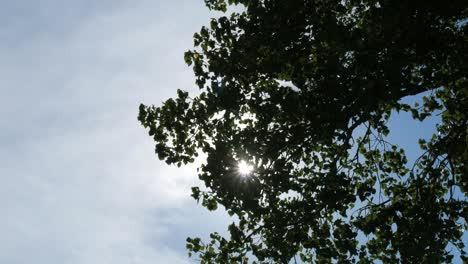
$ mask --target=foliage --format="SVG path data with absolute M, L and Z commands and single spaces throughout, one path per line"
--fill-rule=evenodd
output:
M 443 1 L 349 0 L 204 0 L 210 9 L 225 12 L 233 3 L 242 6 L 242 11 L 226 13 L 215 19 L 193 36 L 195 48 L 185 53 L 185 62 L 193 67 L 200 93 L 193 98 L 179 89 L 175 98 L 167 100 L 160 107 L 140 105 L 139 120 L 154 138 L 158 157 L 170 164 L 182 165 L 193 161 L 201 151 L 207 155 L 207 161 L 200 167 L 199 176 L 206 186 L 204 191 L 194 186 L 192 196 L 210 210 L 216 210 L 220 204 L 237 219 L 228 228 L 230 237 L 226 238 L 214 232 L 206 243 L 194 237 L 187 240 L 189 255 L 196 254 L 202 263 L 285 263 L 300 259 L 304 262 L 371 263 L 377 259 L 387 263 L 426 263 L 451 262 L 455 248 L 466 262 L 467 257 L 461 237 L 467 227 L 468 157 L 468 2 L 464 0 Z M 437 114 L 441 119 L 432 138 L 419 142 L 423 154 L 410 165 L 403 149 L 387 141 L 389 117 L 400 111 L 411 112 L 416 122 Z M 256 168 L 248 177 L 239 177 L 236 166 L 242 159 Z M 415 95 L 425 96 L 420 105 L 403 104 L 401 98 Z

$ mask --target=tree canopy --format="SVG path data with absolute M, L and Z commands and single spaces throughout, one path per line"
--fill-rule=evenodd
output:
M 454 255 L 468 261 L 462 237 L 467 227 L 468 206 L 468 2 L 464 0 L 439 1 L 431 0 L 205 0 L 207 7 L 222 13 L 194 35 L 194 48 L 185 53 L 185 60 L 193 69 L 200 92 L 192 96 L 182 90 L 159 106 L 140 105 L 139 120 L 155 140 L 157 156 L 169 164 L 183 165 L 192 162 L 202 152 L 207 158 L 199 170 L 199 177 L 205 184 L 204 188 L 192 187 L 192 196 L 209 210 L 216 210 L 220 204 L 235 219 L 228 227 L 228 238 L 213 232 L 207 242 L 197 238 L 187 238 L 187 249 L 203 263 L 288 263 L 292 261 L 318 263 L 373 263 L 376 259 L 386 263 L 451 263 Z M 388 119 L 399 112 L 409 112 L 417 123 L 431 116 L 441 118 L 431 139 L 419 139 L 420 158 L 409 162 L 404 148 L 388 141 Z M 417 95 L 422 101 L 412 105 L 402 102 L 403 98 Z M 240 174 L 238 165 L 252 166 Z M 235 11 L 228 11 L 231 5 L 239 5 Z

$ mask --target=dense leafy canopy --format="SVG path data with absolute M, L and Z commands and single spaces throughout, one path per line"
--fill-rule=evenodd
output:
M 176 98 L 167 100 L 159 107 L 141 105 L 139 119 L 155 140 L 157 157 L 171 164 L 182 165 L 193 161 L 202 152 L 208 155 L 198 174 L 207 188 L 194 187 L 192 196 L 211 211 L 222 205 L 236 220 L 228 227 L 230 238 L 213 232 L 210 240 L 203 242 L 198 238 L 188 238 L 187 249 L 204 263 L 287 263 L 294 260 L 308 262 L 371 263 L 377 259 L 387 263 L 428 263 L 451 262 L 454 254 L 468 260 L 462 238 L 467 226 L 468 154 L 468 2 L 464 0 L 439 1 L 402 0 L 204 0 L 210 9 L 225 12 L 230 5 L 237 4 L 239 12 L 224 13 L 194 35 L 194 49 L 185 53 L 185 61 L 193 67 L 200 93 L 193 98 L 179 89 Z M 434 114 L 441 118 L 431 139 L 419 141 L 422 155 L 414 162 L 409 162 L 403 149 L 387 140 L 389 117 L 400 111 L 410 112 L 417 123 Z M 237 167 L 242 160 L 255 168 L 249 175 L 238 176 Z M 402 103 L 402 98 L 418 94 L 422 101 L 414 106 Z

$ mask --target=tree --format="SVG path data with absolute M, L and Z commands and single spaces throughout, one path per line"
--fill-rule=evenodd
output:
M 371 263 L 377 259 L 387 263 L 428 263 L 451 262 L 456 250 L 465 262 L 467 257 L 462 237 L 467 227 L 468 153 L 468 2 L 464 0 L 442 1 L 398 0 L 204 0 L 209 9 L 226 12 L 194 35 L 194 49 L 185 53 L 185 62 L 193 67 L 200 93 L 193 97 L 178 89 L 176 98 L 167 100 L 160 107 L 140 105 L 139 120 L 156 142 L 156 153 L 160 159 L 179 166 L 192 162 L 201 151 L 207 155 L 207 161 L 200 166 L 199 177 L 207 188 L 192 188 L 192 196 L 210 211 L 222 205 L 236 220 L 228 227 L 230 238 L 213 232 L 209 241 L 203 242 L 198 238 L 187 238 L 189 254 L 196 254 L 203 263 L 285 263 L 300 259 L 304 262 Z M 441 118 L 431 139 L 419 141 L 422 155 L 410 165 L 403 149 L 387 140 L 389 118 L 398 112 L 410 112 L 417 123 L 434 114 Z M 241 161 L 254 167 L 248 175 L 239 175 L 237 166 Z M 418 94 L 422 101 L 415 105 L 404 104 L 401 99 Z M 228 6 L 241 5 L 242 12 L 227 12 Z

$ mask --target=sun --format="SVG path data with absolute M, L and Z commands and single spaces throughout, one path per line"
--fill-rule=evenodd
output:
M 245 176 L 250 174 L 253 170 L 253 166 L 248 164 L 244 161 L 240 161 L 238 165 L 238 171 L 241 175 Z

